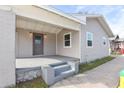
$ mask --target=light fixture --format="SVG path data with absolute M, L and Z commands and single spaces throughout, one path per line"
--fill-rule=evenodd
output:
M 46 39 L 47 38 L 47 34 L 44 34 L 44 39 Z
M 29 32 L 29 36 L 32 37 L 32 32 Z

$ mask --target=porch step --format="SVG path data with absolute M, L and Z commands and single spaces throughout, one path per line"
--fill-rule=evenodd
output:
M 59 63 L 52 64 L 49 66 L 54 67 L 67 64 L 67 62 L 61 62 Z
M 55 77 L 55 82 L 56 82 L 70 76 L 74 75 L 75 71 L 71 69 L 60 73 L 59 75 Z
M 53 67 L 53 68 L 55 72 L 55 76 L 57 76 L 61 73 L 65 71 L 71 70 L 71 66 L 67 64 L 63 64 L 65 65 L 61 65 Z
M 53 69 L 55 73 L 55 79 L 54 77 L 55 82 L 56 82 L 65 78 L 71 76 L 75 73 L 75 70 L 72 69 L 71 65 L 70 65 L 66 62 L 61 62 L 63 63 L 52 64 L 51 66 Z
M 43 67 L 42 70 L 43 70 L 42 73 L 44 81 L 49 85 L 51 85 L 55 83 L 56 82 L 68 77 L 73 75 L 77 73 L 78 73 L 79 62 L 78 64 L 78 62 L 74 62 L 68 61 L 70 62 L 63 62 L 55 64 L 51 64 L 46 67 Z

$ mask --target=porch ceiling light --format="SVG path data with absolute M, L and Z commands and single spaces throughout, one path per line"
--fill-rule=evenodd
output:
M 46 39 L 47 38 L 47 34 L 44 34 L 44 39 Z
M 29 36 L 32 37 L 33 33 L 31 32 L 29 32 Z

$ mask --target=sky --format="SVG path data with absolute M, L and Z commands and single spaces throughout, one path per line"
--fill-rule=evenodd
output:
M 99 14 L 104 16 L 106 20 L 109 25 L 109 26 L 112 30 L 112 33 L 113 31 L 114 35 L 118 35 L 117 34 L 121 37 L 119 38 L 124 38 L 124 5 L 120 6 L 122 5 L 110 5 L 112 6 L 108 5 L 55 5 L 57 6 L 52 6 L 66 13 L 75 13 L 82 12 L 86 12 L 90 14 Z

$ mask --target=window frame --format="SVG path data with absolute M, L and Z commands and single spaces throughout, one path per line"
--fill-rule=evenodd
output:
M 72 37 L 71 32 L 67 32 L 69 33 L 65 33 L 63 36 L 63 47 L 66 48 L 71 48 L 72 46 Z M 65 35 L 70 35 L 70 46 L 65 46 L 65 40 L 66 42 L 65 38 Z
M 86 32 L 86 48 L 93 48 L 93 33 L 91 32 Z M 90 39 L 92 42 L 92 46 L 88 46 L 88 39 L 89 41 L 88 37 L 89 33 L 91 35 L 91 39 Z

